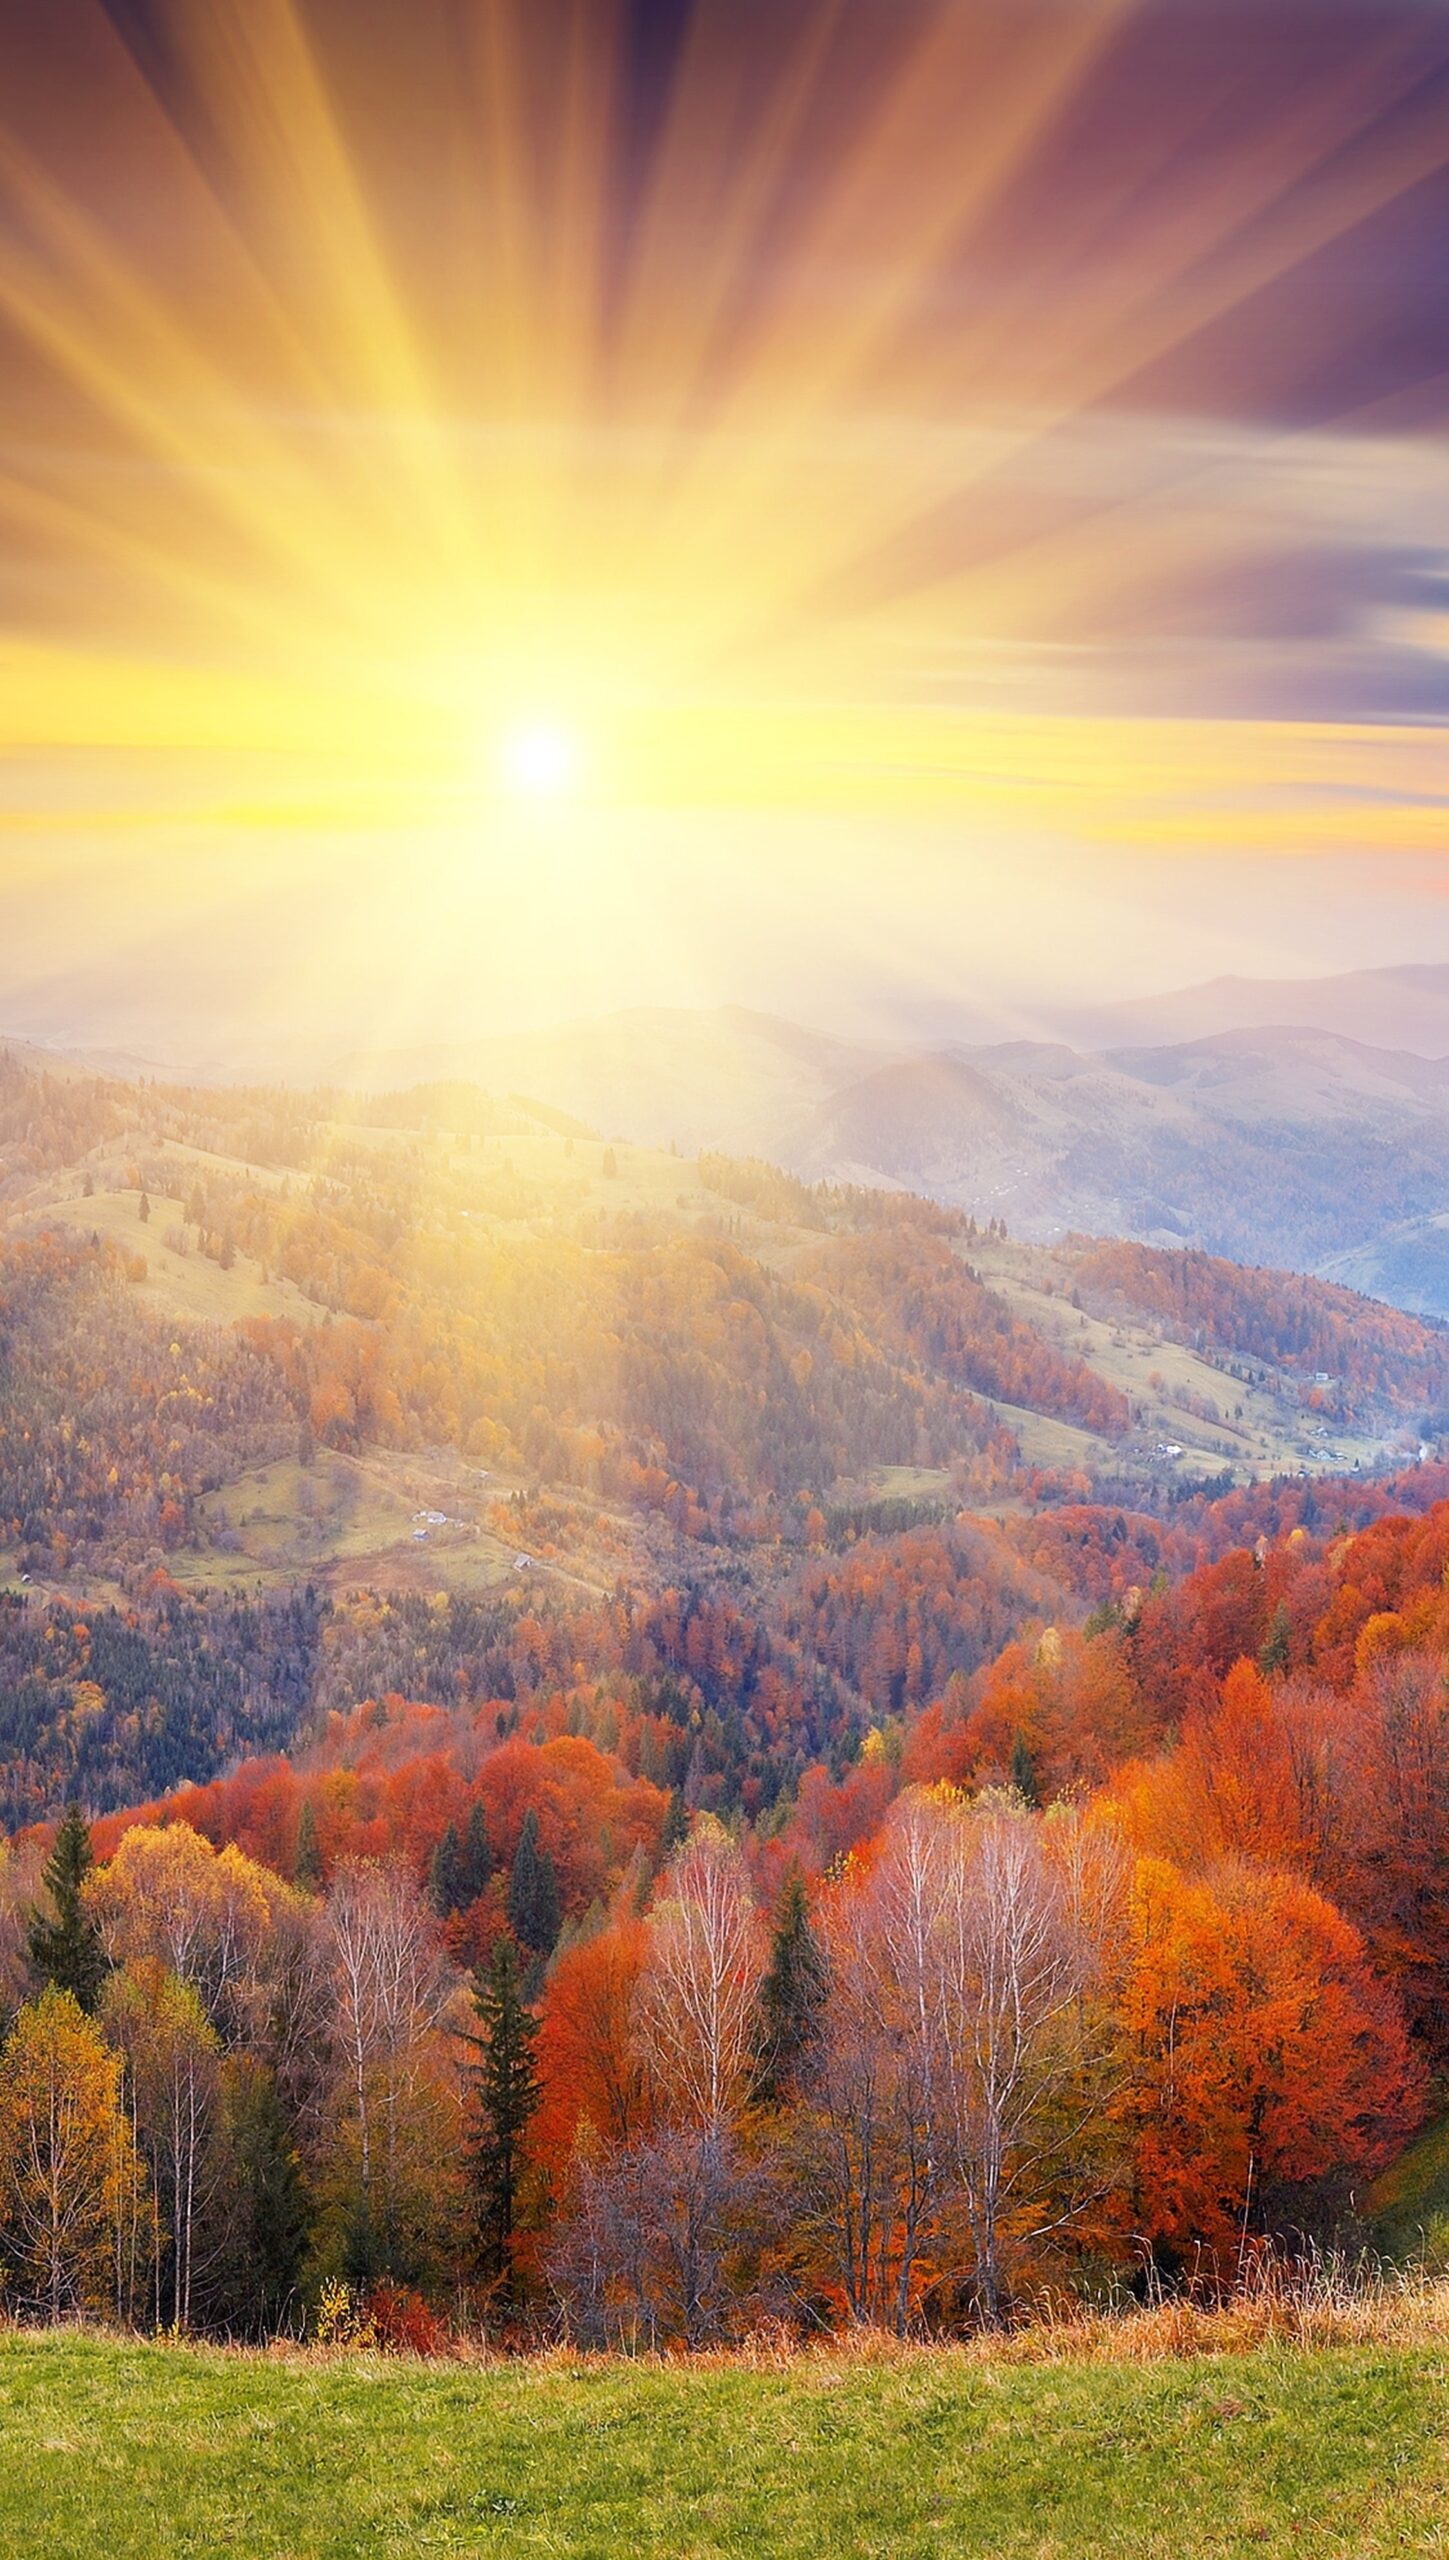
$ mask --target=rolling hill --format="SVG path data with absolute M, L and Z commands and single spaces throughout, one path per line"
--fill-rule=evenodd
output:
M 1386 1230 L 1434 1216 L 1449 1199 L 1449 1068 L 1306 1030 L 1232 1033 L 1176 1046 L 1088 1054 L 1057 1045 L 1020 1043 L 887 1065 L 841 1090 L 784 1138 L 783 1157 L 814 1177 L 898 1182 L 982 1214 L 1002 1214 L 1014 1230 L 1045 1240 L 1076 1229 L 1192 1244 L 1237 1258 L 1312 1270 L 1374 1243 Z M 1438 1313 L 1439 1301 L 1425 1295 L 1420 1309 Z
M 748 1009 L 639 1009 L 547 1031 L 496 1034 L 329 1062 L 335 1089 L 370 1096 L 473 1086 L 514 1101 L 494 1108 L 493 1133 L 546 1121 L 657 1151 L 765 1157 L 810 1180 L 916 1191 L 1044 1243 L 1077 1231 L 1171 1243 L 1328 1277 L 1422 1314 L 1449 1315 L 1449 967 L 1427 964 L 1298 981 L 1236 979 L 1062 1018 L 1055 1038 L 920 1043 L 849 1040 Z M 100 1072 L 136 1080 L 137 1065 L 8 1043 L 5 1054 L 72 1082 Z
M 764 1614 L 803 1556 L 971 1517 L 981 1526 L 946 1567 L 978 1588 L 965 1664 L 1030 1610 L 1075 1605 L 1072 1582 L 1026 1577 L 992 1528 L 1062 1503 L 1104 1503 L 1183 1522 L 1235 1489 L 1278 1476 L 1326 1481 L 1340 1507 L 1449 1438 L 1449 1333 L 1333 1286 L 1168 1246 L 1031 1236 L 891 1188 L 808 1183 L 760 1161 L 603 1142 L 554 1109 L 450 1086 L 375 1097 L 176 1087 L 59 1075 L 0 1061 L 0 1601 L 42 1603 L 15 1625 L 0 1738 L 2 1785 L 13 1808 L 43 1807 L 67 1767 L 98 1802 L 213 1767 L 239 1741 L 283 1734 L 317 1688 L 285 1616 L 295 1594 L 326 1607 L 363 1588 L 480 1614 L 495 1649 L 520 1607 L 563 1627 L 617 1596 L 720 1584 Z M 1006 1197 L 1018 1228 L 1022 1164 L 1048 1167 L 1072 1108 L 1137 1089 L 1123 1070 L 1058 1050 L 876 1069 L 835 1123 L 865 1153 L 877 1107 L 915 1133 L 906 1172 L 942 1188 L 956 1126 L 974 1131 L 981 1207 Z M 67 1664 L 76 1617 L 142 1608 L 137 1661 L 107 1673 L 111 1721 L 72 1729 L 70 1687 L 52 1697 L 40 1615 L 54 1613 Z M 236 1609 L 252 1610 L 248 1682 L 196 1724 L 197 1658 L 233 1640 Z M 1192 1118 L 1172 1087 L 1144 1086 L 1178 1152 Z M 830 1716 L 868 1714 L 866 1698 L 816 1689 Z M 131 1692 L 162 1698 L 156 1722 L 135 1726 Z M 1183 1070 L 1190 1088 L 1220 1072 L 1197 1058 Z
M 1449 1063 L 1414 1046 L 1414 1024 L 1427 1025 L 1436 973 L 1426 970 L 1402 1040 L 1376 1041 L 1311 1024 L 1206 1029 L 1194 1038 L 1152 1041 L 1148 1022 L 1115 1017 L 1116 1043 L 1092 1048 L 1051 1040 L 893 1049 L 850 1043 L 746 1011 L 634 1013 L 571 1029 L 371 1063 L 370 1081 L 404 1082 L 415 1070 L 476 1077 L 496 1092 L 530 1095 L 600 1130 L 646 1146 L 764 1156 L 809 1179 L 916 1191 L 1044 1243 L 1077 1231 L 1138 1237 L 1326 1275 L 1425 1314 L 1449 1313 L 1449 1263 L 1439 1222 L 1449 1211 Z M 1395 1016 L 1391 973 L 1369 973 L 1384 982 L 1372 1003 L 1354 979 L 1356 1017 L 1383 1029 Z

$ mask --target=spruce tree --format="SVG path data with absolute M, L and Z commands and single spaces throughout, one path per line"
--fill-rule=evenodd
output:
M 689 1838 L 689 1820 L 681 1789 L 676 1786 L 671 1791 L 660 1838 L 660 1850 L 661 1862 L 665 1860 Z
M 487 1887 L 493 1871 L 493 1860 L 484 1805 L 480 1798 L 473 1802 L 462 1837 L 460 1856 L 459 1887 L 462 1908 L 467 1908 L 480 1897 Z
M 487 1970 L 474 1975 L 471 1992 L 481 2031 L 471 2039 L 481 2058 L 468 2070 L 477 2112 L 467 2160 L 477 2217 L 483 2272 L 512 2288 L 512 2247 L 525 2134 L 541 2097 L 535 2066 L 537 2025 L 523 1997 L 523 1979 L 516 1950 L 509 1937 L 498 1938 Z
M 1259 1655 L 1259 1666 L 1266 1678 L 1287 1671 L 1291 1663 L 1292 1621 L 1286 1602 L 1280 1599 L 1276 1606 L 1265 1641 Z
M 40 1983 L 71 1992 L 84 2012 L 92 2011 L 108 1968 L 98 1927 L 85 1909 L 81 1890 L 93 1863 L 90 1833 L 78 1806 L 71 1806 L 63 1817 L 43 1878 L 54 1916 L 38 1905 L 31 1910 L 27 1938 L 29 1962 Z
M 1024 1734 L 1019 1729 L 1014 1738 L 1011 1766 L 1011 1783 L 1023 1802 L 1033 1810 L 1040 1809 L 1041 1797 L 1033 1754 Z
M 320 1891 L 323 1881 L 323 1873 L 315 1814 L 310 1800 L 304 1799 L 299 1817 L 294 1868 L 294 1881 L 299 1889 L 314 1894 Z
M 446 1921 L 465 1905 L 461 1888 L 461 1847 L 456 1827 L 450 1820 L 439 1840 L 432 1858 L 429 1875 L 429 1896 L 437 1916 Z
M 231 2186 L 229 2200 L 229 2243 L 223 2255 L 220 2287 L 227 2326 L 255 2340 L 270 2337 L 295 2313 L 308 2236 L 307 2201 L 292 2129 L 272 2072 L 248 2056 L 229 2056 L 224 2071 L 226 2121 L 231 2147 Z
M 556 1942 L 561 1921 L 561 1902 L 551 1854 L 539 1845 L 537 1815 L 531 1806 L 524 1819 L 510 1876 L 507 1906 L 509 1925 L 521 1946 L 540 1959 L 548 1956 Z
M 786 1879 L 776 1911 L 769 1962 L 760 1989 L 760 2052 L 755 2078 L 755 2095 L 764 2104 L 779 2104 L 818 2042 L 829 1985 L 826 1956 L 812 1924 L 804 1881 L 797 1871 Z

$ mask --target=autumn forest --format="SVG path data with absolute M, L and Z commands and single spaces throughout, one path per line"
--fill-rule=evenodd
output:
M 755 1161 L 635 1148 L 524 1099 L 443 1086 L 379 1097 L 126 1082 L 12 1057 L 0 1072 L 0 1812 L 0 2257 L 6 2306 L 18 2316 L 435 2349 L 454 2337 L 698 2348 L 776 2329 L 952 2336 L 1097 2303 L 1231 2292 L 1259 2262 L 1371 2243 L 1375 2183 L 1434 2114 L 1449 2058 L 1449 1474 L 1435 1458 L 1449 1405 L 1449 1336 L 1335 1287 L 1182 1252 L 1073 1237 L 1047 1248 L 914 1196 L 804 1183 Z

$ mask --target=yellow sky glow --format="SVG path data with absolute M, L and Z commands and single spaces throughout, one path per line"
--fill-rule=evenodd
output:
M 330 880 L 344 844 L 369 882 L 379 851 L 493 875 L 502 906 L 519 852 L 506 804 L 547 802 L 574 846 L 567 877 L 597 939 L 667 929 L 622 892 L 617 849 L 628 812 L 676 812 L 683 865 L 699 812 L 741 814 L 740 876 L 769 873 L 782 822 L 811 815 L 961 828 L 963 844 L 1174 854 L 1436 854 L 1446 849 L 1445 759 L 1437 731 L 1400 724 L 1108 714 L 1085 697 L 1099 605 L 1218 561 L 1271 474 L 1323 475 L 1321 445 L 1204 446 L 1154 491 L 1128 465 L 1113 486 L 1093 421 L 1121 385 L 1444 162 L 1443 116 L 1382 122 L 1413 93 L 1409 59 L 1386 45 L 1356 80 L 1309 89 L 1267 153 L 1252 130 L 1191 166 L 1169 120 L 1099 212 L 1105 248 L 1021 326 L 998 291 L 934 326 L 932 308 L 1134 16 L 1133 0 L 906 10 L 869 76 L 837 74 L 840 6 L 792 8 L 764 108 L 750 115 L 728 0 L 697 8 L 623 264 L 616 258 L 620 13 L 496 0 L 447 52 L 449 11 L 420 4 L 402 99 L 337 9 L 280 0 L 211 0 L 167 20 L 188 109 L 162 98 L 97 8 L 75 87 L 108 100 L 104 167 L 68 123 L 68 66 L 37 42 L 13 63 L 0 124 L 0 307 L 15 383 L 0 463 L 0 523 L 35 592 L 0 638 L 0 829 L 13 888 L 124 848 L 126 892 L 102 901 L 112 932 L 155 937 L 146 853 L 174 915 L 228 912 L 271 838 Z M 1180 165 L 1169 214 L 1128 229 L 1113 216 Z M 839 843 L 842 900 L 876 867 L 856 833 Z M 537 909 L 518 968 L 550 967 Z M 827 147 L 816 124 L 837 76 L 846 90 Z M 801 185 L 787 252 L 779 249 L 782 190 Z M 395 930 L 388 911 L 348 921 L 361 937 Z

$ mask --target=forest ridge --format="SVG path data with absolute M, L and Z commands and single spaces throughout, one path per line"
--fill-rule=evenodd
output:
M 263 2337 L 276 2328 L 430 2343 L 457 2317 L 508 2334 L 705 2344 L 775 2320 L 948 2329 L 1016 2318 L 1031 2299 L 1098 2300 L 1139 2275 L 1234 2282 L 1250 2252 L 1361 2232 L 1364 2194 L 1424 2118 L 1449 2039 L 1449 1962 L 1434 1880 L 1449 1840 L 1442 1788 L 1449 1334 L 1328 1283 L 1133 1242 L 1015 1239 L 997 1215 L 783 1173 L 760 1160 L 625 1146 L 549 1105 L 453 1085 L 375 1097 L 134 1084 L 10 1061 L 0 1071 L 0 1780 L 11 1841 L 0 1864 L 0 2200 L 11 2306 Z M 64 2087 L 67 2152 L 35 2146 L 43 2092 Z

